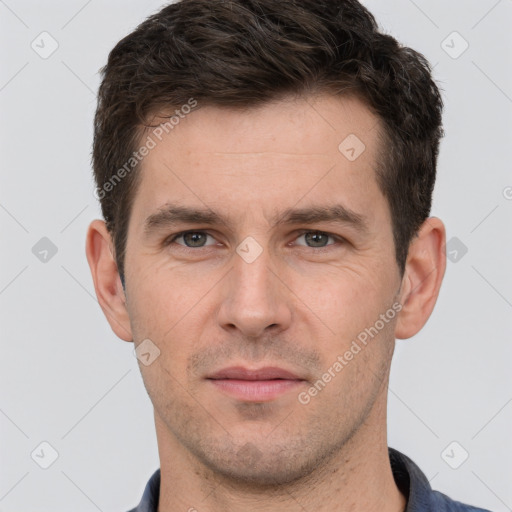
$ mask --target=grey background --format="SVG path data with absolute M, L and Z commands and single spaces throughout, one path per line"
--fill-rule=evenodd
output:
M 100 217 L 89 166 L 98 72 L 113 45 L 163 4 L 159 1 L 77 0 L 68 1 L 0 0 L 1 67 L 0 72 L 1 158 L 0 219 L 2 244 L 0 274 L 1 347 L 0 368 L 0 512 L 39 511 L 124 511 L 138 503 L 147 479 L 159 465 L 151 404 L 143 386 L 131 343 L 122 342 L 111 331 L 96 300 L 84 250 L 86 229 L 91 220 Z M 435 488 L 459 500 L 498 511 L 512 510 L 512 443 L 510 432 L 512 421 L 511 347 L 512 277 L 510 266 L 512 251 L 512 178 L 510 167 L 512 100 L 511 38 L 512 0 L 364 1 L 387 32 L 426 55 L 435 67 L 435 76 L 444 91 L 446 136 L 442 143 L 433 213 L 446 223 L 451 257 L 436 309 L 424 329 L 412 339 L 397 342 L 389 393 L 389 445 L 405 452 L 419 464 Z M 52 42 L 39 36 L 47 30 L 60 46 L 45 60 L 31 46 L 32 41 L 49 51 Z M 51 449 L 39 444 L 46 440 L 59 454 L 47 470 L 39 466 L 51 462 Z M 448 466 L 460 464 L 465 449 L 470 457 L 457 469 Z

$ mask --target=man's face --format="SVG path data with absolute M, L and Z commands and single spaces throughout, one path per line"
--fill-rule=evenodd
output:
M 216 472 L 258 483 L 288 482 L 306 474 L 339 451 L 359 431 L 375 428 L 375 437 L 381 435 L 385 426 L 386 383 L 394 344 L 394 319 L 378 322 L 396 300 L 400 284 L 388 205 L 376 182 L 379 122 L 358 99 L 320 97 L 268 104 L 245 112 L 213 107 L 197 108 L 162 139 L 143 161 L 141 183 L 135 197 L 128 232 L 125 263 L 127 306 L 136 347 L 148 337 L 160 350 L 160 356 L 150 365 L 139 364 L 145 385 L 153 403 L 159 439 Z M 171 205 L 218 215 L 223 221 L 185 219 L 147 223 L 148 218 Z M 325 220 L 289 215 L 296 210 L 316 209 L 323 213 L 338 205 L 358 215 L 359 223 L 346 216 Z M 273 376 L 249 372 L 267 367 L 287 370 L 297 379 L 273 380 Z M 354 133 L 366 149 L 354 160 L 363 147 L 351 136 L 339 151 L 340 144 Z M 372 328 L 365 345 L 358 340 L 360 333 Z M 235 368 L 249 370 L 245 378 Z M 175 239 L 183 231 L 196 232 Z M 217 373 L 234 367 L 232 374 Z M 316 394 L 310 390 L 320 380 Z M 352 348 L 353 358 L 344 356 Z

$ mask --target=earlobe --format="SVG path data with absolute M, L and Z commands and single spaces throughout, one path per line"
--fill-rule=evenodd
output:
M 86 241 L 86 254 L 91 272 L 98 301 L 114 333 L 124 341 L 133 341 L 126 303 L 125 293 L 121 283 L 113 252 L 112 240 L 104 222 L 100 220 L 93 220 L 89 226 Z
M 446 241 L 445 227 L 441 220 L 435 217 L 429 217 L 421 226 L 416 237 L 410 244 L 399 300 L 402 306 L 395 329 L 395 337 L 401 339 L 407 339 L 419 332 L 431 315 L 439 293 L 446 266 L 445 239 Z

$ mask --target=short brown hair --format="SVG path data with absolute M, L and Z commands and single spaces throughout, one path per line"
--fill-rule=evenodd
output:
M 403 275 L 410 242 L 430 212 L 441 129 L 442 101 L 439 90 L 432 78 L 430 65 L 421 54 L 400 44 L 391 36 L 381 33 L 372 14 L 356 0 L 182 0 L 167 6 L 148 18 L 114 47 L 101 71 L 102 78 L 94 122 L 93 169 L 103 215 L 112 236 L 117 265 L 122 281 L 124 276 L 124 254 L 131 207 L 140 177 L 139 164 L 106 191 L 105 187 L 139 147 L 150 117 L 185 104 L 193 97 L 199 104 L 223 107 L 251 107 L 288 95 L 328 92 L 339 95 L 356 93 L 380 119 L 384 128 L 381 144 L 382 154 L 377 165 L 377 181 L 390 206 L 397 264 Z

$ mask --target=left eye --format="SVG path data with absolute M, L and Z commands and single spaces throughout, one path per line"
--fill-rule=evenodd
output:
M 192 231 L 179 234 L 172 238 L 169 242 L 174 242 L 177 240 L 182 239 L 184 243 L 176 242 L 180 245 L 183 245 L 190 248 L 197 248 L 204 247 L 208 245 L 215 245 L 213 244 L 206 244 L 206 241 L 209 236 L 212 240 L 216 240 L 212 236 L 207 233 L 200 231 Z
M 314 231 L 305 232 L 300 235 L 297 240 L 304 238 L 305 243 L 297 243 L 300 245 L 316 248 L 321 247 L 319 248 L 325 247 L 328 245 L 333 245 L 327 243 L 329 239 L 336 241 L 336 237 L 333 236 L 326 233 Z

